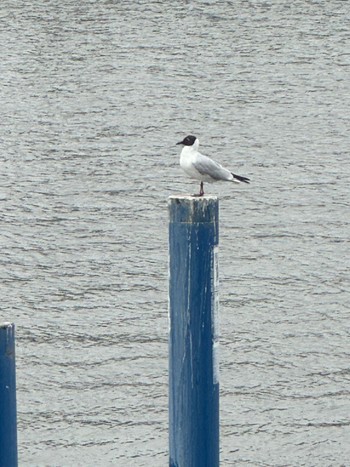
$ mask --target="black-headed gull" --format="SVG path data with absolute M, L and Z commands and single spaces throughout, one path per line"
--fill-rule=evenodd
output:
M 182 141 L 177 143 L 184 146 L 181 152 L 180 159 L 180 166 L 189 177 L 200 181 L 200 192 L 197 196 L 204 196 L 204 182 L 230 181 L 238 183 L 242 182 L 247 183 L 251 182 L 249 178 L 237 175 L 233 173 L 229 170 L 223 167 L 217 162 L 202 154 L 198 151 L 199 145 L 199 141 L 194 135 L 188 135 Z

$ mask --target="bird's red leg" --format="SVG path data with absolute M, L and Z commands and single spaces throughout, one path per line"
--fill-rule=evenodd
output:
M 201 182 L 200 186 L 200 190 L 199 194 L 193 194 L 192 196 L 196 197 L 200 197 L 204 195 L 203 182 Z

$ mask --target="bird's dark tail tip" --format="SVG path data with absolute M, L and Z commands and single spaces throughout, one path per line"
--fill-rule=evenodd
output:
M 241 182 L 248 183 L 248 184 L 250 183 L 250 179 L 246 177 L 237 175 L 232 173 L 232 174 L 234 178 L 235 179 Z

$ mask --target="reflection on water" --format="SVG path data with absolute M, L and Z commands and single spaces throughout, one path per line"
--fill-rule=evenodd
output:
M 20 461 L 22 466 L 43 465 L 126 465 L 167 465 L 167 196 L 192 191 L 197 184 L 185 178 L 178 165 L 177 140 L 191 132 L 200 138 L 202 151 L 253 179 L 249 187 L 216 184 L 208 189 L 221 197 L 220 275 L 221 279 L 221 465 L 345 465 L 349 457 L 349 281 L 348 264 L 349 236 L 348 201 L 349 171 L 349 68 L 347 2 L 333 0 L 323 4 L 312 2 L 175 2 L 166 6 L 159 2 L 72 2 L 16 2 L 8 0 L 1 7 L 2 74 L 0 91 L 2 104 L 0 194 L 2 319 L 16 322 Z

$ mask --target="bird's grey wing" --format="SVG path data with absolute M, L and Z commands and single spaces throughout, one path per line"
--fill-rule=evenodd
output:
M 210 177 L 214 180 L 231 180 L 232 176 L 231 172 L 223 167 L 218 163 L 208 157 L 201 154 L 196 160 L 193 164 L 196 170 L 203 175 L 206 175 Z

